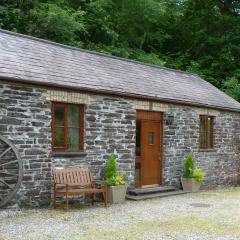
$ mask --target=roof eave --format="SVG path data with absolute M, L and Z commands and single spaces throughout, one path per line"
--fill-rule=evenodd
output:
M 236 112 L 240 112 L 240 109 L 236 108 L 223 107 L 214 105 L 206 104 L 204 104 L 196 102 L 186 101 L 178 99 L 174 99 L 155 97 L 150 96 L 146 95 L 129 93 L 125 92 L 115 91 L 96 89 L 87 88 L 81 87 L 76 87 L 66 86 L 62 84 L 52 83 L 44 83 L 40 81 L 33 81 L 28 79 L 16 78 L 12 77 L 0 76 L 0 81 L 12 81 L 16 83 L 21 83 L 34 85 L 38 86 L 49 87 L 53 88 L 52 87 L 71 90 L 85 91 L 86 92 L 98 94 L 105 94 L 117 96 L 126 97 L 136 99 L 147 100 L 165 103 L 179 104 L 198 107 L 202 107 L 214 109 L 218 110 L 222 110 Z

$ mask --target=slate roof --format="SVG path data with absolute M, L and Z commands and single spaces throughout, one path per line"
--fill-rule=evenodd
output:
M 67 46 L 36 38 L 3 30 L 0 30 L 0 78 L 10 81 L 19 81 L 65 88 L 66 89 L 85 90 L 97 92 L 108 93 L 132 97 L 157 100 L 165 102 L 171 102 L 188 104 L 228 110 L 240 111 L 240 103 L 239 103 L 204 80 L 193 74 L 141 63 L 134 61 L 119 58 Z

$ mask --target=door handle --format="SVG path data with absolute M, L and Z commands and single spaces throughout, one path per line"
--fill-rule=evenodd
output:
M 157 158 L 157 160 L 161 161 L 162 157 L 161 153 L 158 153 Z

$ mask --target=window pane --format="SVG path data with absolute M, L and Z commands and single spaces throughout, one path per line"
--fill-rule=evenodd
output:
M 54 131 L 54 147 L 64 147 L 64 128 L 55 128 Z
M 214 118 L 210 116 L 204 115 L 206 116 L 200 116 L 200 147 L 207 148 L 213 148 L 213 120 Z
M 64 106 L 56 105 L 55 104 L 54 111 L 54 116 L 55 126 L 63 126 L 64 124 Z
M 149 144 L 152 145 L 154 144 L 154 132 L 149 132 Z
M 136 125 L 136 153 L 135 151 L 136 156 L 140 156 L 141 154 L 141 121 L 137 120 Z
M 206 132 L 201 132 L 200 142 L 200 146 L 202 147 L 206 147 Z
M 68 128 L 68 148 L 71 149 L 79 149 L 79 129 L 77 128 Z
M 200 147 L 204 147 L 202 148 L 208 147 L 206 146 L 207 142 L 206 135 L 207 128 L 206 124 L 207 124 L 205 116 L 201 116 L 200 119 Z
M 214 118 L 212 117 L 208 117 L 208 130 L 209 128 L 208 135 L 208 146 L 209 148 L 213 148 L 213 124 Z
M 211 144 L 211 119 L 212 118 L 208 117 L 208 123 L 207 121 L 208 127 L 208 131 L 207 135 L 208 141 L 208 146 L 206 147 L 210 148 Z
M 200 132 L 206 132 L 206 123 L 205 118 L 201 117 L 200 120 Z
M 68 108 L 68 126 L 70 126 L 79 127 L 80 115 L 80 110 L 79 106 L 69 105 Z

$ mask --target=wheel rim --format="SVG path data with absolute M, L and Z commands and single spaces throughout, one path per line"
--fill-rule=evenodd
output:
M 11 143 L 8 139 L 0 135 L 0 207 L 1 207 L 7 204 L 16 194 L 21 184 L 22 179 L 23 175 L 23 166 L 21 158 L 19 152 L 15 146 L 15 145 Z

